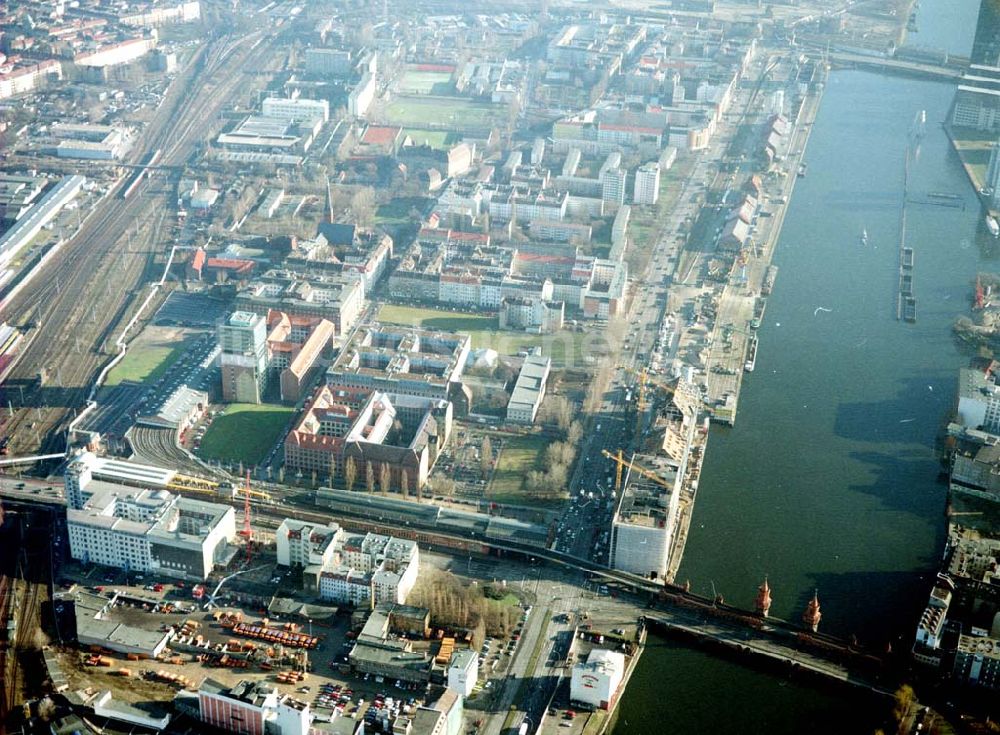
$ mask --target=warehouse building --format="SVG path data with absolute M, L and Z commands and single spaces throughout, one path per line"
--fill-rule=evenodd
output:
M 51 133 L 58 141 L 55 148 L 56 156 L 64 158 L 75 158 L 101 160 L 112 160 L 120 158 L 131 149 L 132 139 L 130 132 L 119 126 L 70 123 L 56 123 L 50 129 Z
M 551 359 L 540 355 L 529 355 L 524 361 L 506 410 L 506 420 L 511 423 L 530 424 L 534 422 L 545 394 L 546 383 L 551 367 Z
M 4 270 L 23 248 L 37 236 L 44 226 L 48 225 L 68 203 L 75 198 L 86 182 L 86 176 L 74 175 L 63 179 L 57 184 L 7 231 L 0 238 L 0 273 Z
M 116 609 L 121 599 L 118 593 L 107 596 L 90 592 L 78 587 L 71 592 L 57 592 L 53 603 L 54 616 L 61 635 L 70 640 L 75 638 L 82 647 L 94 646 L 125 654 L 132 654 L 154 658 L 162 653 L 173 636 L 173 632 L 147 629 L 128 624 Z
M 348 657 L 353 672 L 413 682 L 429 682 L 434 662 L 426 647 L 415 649 L 414 642 L 398 635 L 402 633 L 413 636 L 412 627 L 407 621 L 419 616 L 418 610 L 422 611 L 425 620 L 429 620 L 429 611 L 386 603 L 375 606 L 357 639 Z M 402 618 L 396 613 L 402 607 Z

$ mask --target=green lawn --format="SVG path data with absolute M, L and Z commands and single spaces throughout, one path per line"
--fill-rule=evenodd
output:
M 246 465 L 255 465 L 265 458 L 267 454 L 285 428 L 294 411 L 291 407 L 267 404 L 234 404 L 227 406 L 225 414 L 217 417 L 204 436 L 198 454 L 204 458 L 235 462 L 242 462 Z
M 164 374 L 182 354 L 186 348 L 183 342 L 172 346 L 152 345 L 138 345 L 130 348 L 122 360 L 109 374 L 105 386 L 114 386 L 126 381 L 140 382 L 156 380 Z
M 551 440 L 547 437 L 532 435 L 525 436 L 504 436 L 502 449 L 493 478 L 487 489 L 486 496 L 494 502 L 530 505 L 548 505 L 561 502 L 557 500 L 538 500 L 527 495 L 523 487 L 524 479 L 529 471 L 544 469 L 544 452 Z
M 416 145 L 421 145 L 426 144 L 435 149 L 446 149 L 462 141 L 462 137 L 460 134 L 450 131 L 435 130 L 416 128 L 408 128 L 404 130 L 404 134 L 410 136 Z
M 445 97 L 416 97 L 398 96 L 385 107 L 385 116 L 388 123 L 408 127 L 422 127 L 430 125 L 437 125 L 445 127 L 490 129 L 506 120 L 508 115 L 507 107 L 477 102 L 465 99 Z
M 381 307 L 378 318 L 382 322 L 400 324 L 431 330 L 458 332 L 470 335 L 473 349 L 492 348 L 502 355 L 514 355 L 521 351 L 540 346 L 544 355 L 551 357 L 556 367 L 578 367 L 587 365 L 586 356 L 600 354 L 607 344 L 602 329 L 596 326 L 586 332 L 573 332 L 566 330 L 551 335 L 499 330 L 498 317 L 416 307 L 400 306 L 388 304 Z

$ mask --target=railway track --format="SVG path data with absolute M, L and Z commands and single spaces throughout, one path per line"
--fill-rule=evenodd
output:
M 19 406 L 19 410 L 5 417 L 0 429 L 11 438 L 11 452 L 17 454 L 35 450 L 62 451 L 64 425 L 86 401 L 94 378 L 114 352 L 114 335 L 140 301 L 136 297 L 158 241 L 165 213 L 172 211 L 172 183 L 155 174 L 143 180 L 128 199 L 121 199 L 114 190 L 62 251 L 42 279 L 32 283 L 9 303 L 2 318 L 18 325 L 36 324 L 36 334 L 19 358 L 8 379 L 8 389 L 0 388 L 0 404 Z M 226 35 L 213 40 L 190 62 L 186 77 L 178 78 L 177 97 L 164 103 L 135 159 L 144 161 L 151 151 L 160 149 L 165 166 L 183 166 L 222 106 L 243 88 L 247 58 L 266 37 L 258 31 L 244 36 Z M 48 384 L 35 385 L 35 378 L 43 368 L 48 374 Z

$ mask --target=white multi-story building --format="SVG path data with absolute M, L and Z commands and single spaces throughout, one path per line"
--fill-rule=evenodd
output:
M 305 69 L 307 73 L 326 76 L 341 77 L 350 73 L 352 66 L 352 56 L 350 51 L 338 49 L 324 48 L 311 48 L 306 50 L 305 57 Z
M 0 73 L 0 100 L 13 96 L 30 92 L 50 80 L 57 81 L 62 80 L 62 67 L 60 62 L 53 60 L 46 60 L 35 64 L 18 67 L 6 73 Z
M 377 84 L 376 75 L 369 73 L 364 74 L 356 88 L 349 94 L 348 101 L 348 113 L 353 117 L 360 118 L 365 116 L 372 102 L 374 101 L 377 89 Z
M 526 424 L 533 423 L 545 394 L 547 380 L 551 366 L 551 359 L 538 355 L 529 355 L 525 360 L 514 387 L 506 411 L 506 420 L 511 423 Z
M 618 167 L 613 167 L 602 171 L 600 175 L 601 189 L 601 199 L 606 202 L 609 202 L 620 205 L 624 203 L 627 184 L 627 171 Z
M 262 114 L 266 117 L 278 118 L 291 122 L 309 123 L 318 120 L 325 122 L 329 121 L 329 102 L 325 100 L 316 100 L 299 97 L 286 98 L 270 97 L 265 99 L 262 104 Z
M 655 205 L 659 199 L 660 179 L 660 168 L 658 163 L 652 162 L 639 167 L 636 171 L 633 192 L 633 200 L 635 204 L 646 205 Z
M 477 682 L 478 675 L 479 657 L 475 650 L 462 649 L 454 652 L 449 663 L 447 684 L 447 688 L 464 697 L 470 697 Z
M 416 582 L 419 566 L 419 550 L 416 542 L 378 534 L 369 533 L 363 536 L 348 537 L 343 544 L 342 551 L 345 564 L 351 568 L 372 574 L 375 603 L 386 602 L 405 603 L 406 598 Z
M 165 488 L 189 481 L 173 471 L 98 457 L 89 452 L 73 459 L 66 471 L 67 525 L 72 558 L 88 563 L 95 563 L 138 572 L 152 572 L 168 576 L 201 580 L 206 578 L 217 563 L 224 563 L 235 551 L 235 511 L 231 506 L 201 501 L 175 495 Z
M 333 563 L 338 542 L 342 540 L 345 532 L 333 521 L 326 526 L 294 519 L 284 519 L 275 533 L 278 564 L 285 566 L 302 566 L 318 565 L 325 567 Z
M 276 536 L 279 564 L 303 566 L 307 588 L 311 587 L 323 599 L 367 608 L 382 602 L 403 604 L 416 582 L 419 570 L 419 549 L 415 542 L 379 534 L 346 534 L 336 523 L 324 526 L 285 519 L 279 527 Z
M 372 578 L 371 574 L 355 570 L 345 565 L 325 569 L 320 573 L 318 589 L 320 598 L 326 600 L 349 604 L 358 607 L 370 607 L 373 603 L 374 596 Z
M 971 429 L 980 429 L 995 434 L 1000 433 L 1000 388 L 991 375 L 979 370 L 964 368 L 960 372 L 959 398 L 957 416 L 957 422 Z

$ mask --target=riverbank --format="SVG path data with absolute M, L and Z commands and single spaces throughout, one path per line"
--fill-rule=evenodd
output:
M 805 173 L 803 163 L 811 131 L 819 110 L 828 73 L 826 67 L 820 67 L 820 77 L 811 86 L 791 124 L 791 130 L 784 145 L 784 157 L 762 175 L 765 200 L 760 203 L 761 212 L 756 219 L 757 227 L 742 255 L 744 265 L 740 268 L 735 265 L 719 299 L 716 318 L 712 328 L 711 348 L 705 367 L 708 375 L 706 401 L 713 421 L 731 426 L 735 424 L 744 380 L 756 361 L 757 329 L 753 326 L 759 298 L 763 296 L 766 273 L 772 262 L 797 180 Z
M 774 616 L 796 621 L 817 588 L 823 612 L 820 630 L 875 646 L 907 651 L 945 540 L 942 519 L 946 490 L 939 482 L 935 438 L 954 400 L 955 367 L 964 358 L 950 328 L 969 299 L 969 277 L 990 254 L 978 248 L 975 198 L 940 126 L 930 124 L 910 176 L 914 191 L 958 192 L 967 208 L 912 203 L 908 210 L 907 245 L 915 249 L 918 266 L 915 276 L 922 303 L 920 322 L 905 325 L 894 318 L 899 266 L 898 233 L 905 140 L 915 114 L 926 108 L 929 121 L 944 120 L 954 91 L 948 85 L 846 70 L 829 76 L 808 145 L 808 175 L 796 183 L 772 262 L 781 269 L 761 327 L 756 369 L 743 386 L 738 426 L 713 428 L 712 457 L 702 469 L 697 505 L 678 579 L 691 581 L 692 591 L 708 596 L 715 588 L 729 603 L 752 610 L 757 586 L 766 575 L 772 587 Z M 765 729 L 773 734 L 873 731 L 883 712 L 864 696 L 841 693 L 766 675 L 680 644 L 648 645 L 621 709 L 630 735 L 667 730 L 737 732 Z M 664 690 L 683 707 L 659 708 Z M 857 233 L 867 228 L 871 242 L 862 248 Z

